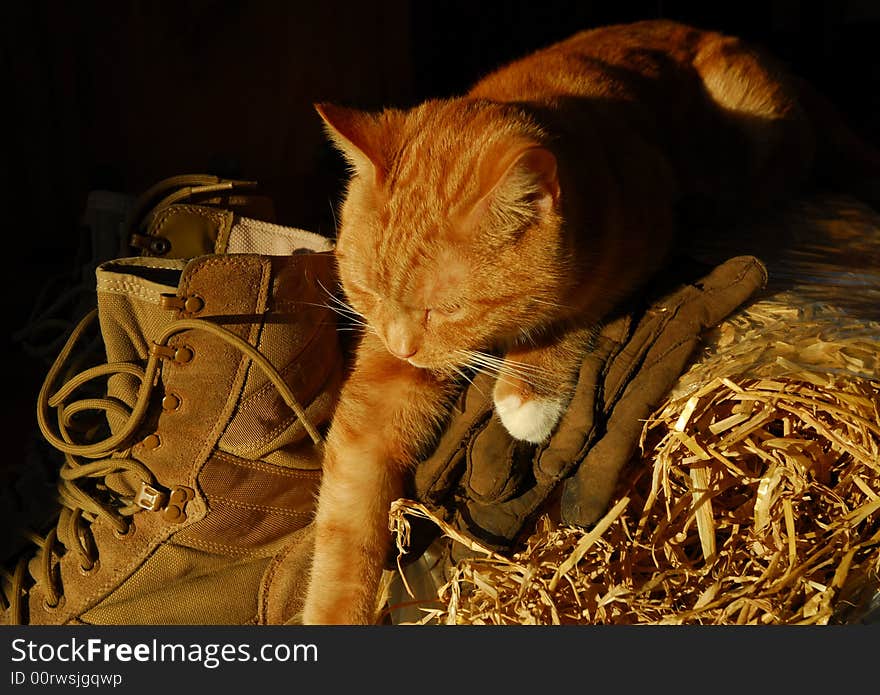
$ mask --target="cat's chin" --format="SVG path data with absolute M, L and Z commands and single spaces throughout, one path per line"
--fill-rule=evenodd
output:
M 412 357 L 408 358 L 402 358 L 402 361 L 415 368 L 423 370 L 442 373 L 446 373 L 448 371 L 448 367 L 446 363 L 438 364 Z
M 418 359 L 410 357 L 403 360 L 415 368 L 422 369 L 432 369 L 432 366 Z
M 454 373 L 456 365 L 453 361 L 443 360 L 432 360 L 423 358 L 419 356 L 414 356 L 407 358 L 399 358 L 404 362 L 415 368 L 443 373 Z

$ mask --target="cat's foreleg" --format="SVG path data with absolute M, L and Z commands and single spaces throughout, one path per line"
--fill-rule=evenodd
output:
M 581 363 L 595 334 L 595 329 L 590 327 L 579 327 L 567 330 L 555 340 L 546 345 L 518 347 L 508 351 L 499 372 L 494 389 L 493 398 L 496 412 L 510 435 L 516 439 L 540 444 L 549 438 L 573 396 Z
M 390 354 L 374 335 L 367 334 L 358 350 L 355 368 L 343 388 L 327 439 L 315 525 L 315 548 L 303 616 L 304 624 L 368 624 L 374 621 L 377 588 L 391 542 L 388 520 L 389 505 L 402 493 L 403 481 L 408 469 L 431 442 L 448 409 L 448 403 L 453 393 L 453 384 L 428 371 L 416 368 Z

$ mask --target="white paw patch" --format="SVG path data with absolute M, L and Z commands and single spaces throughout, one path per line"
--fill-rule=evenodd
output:
M 525 401 L 516 395 L 509 395 L 495 401 L 495 409 L 507 431 L 516 439 L 536 443 L 542 443 L 548 439 L 565 408 L 566 401 L 562 399 L 533 399 Z

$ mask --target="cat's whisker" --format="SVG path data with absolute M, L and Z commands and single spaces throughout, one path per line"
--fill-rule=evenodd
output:
M 327 309 L 335 313 L 353 326 L 337 326 L 337 331 L 365 331 L 377 334 L 376 330 L 371 326 L 364 316 L 331 292 L 318 281 L 318 285 L 323 289 L 332 303 L 321 304 L 305 302 L 301 302 L 302 304 Z
M 494 371 L 476 365 L 472 365 L 469 367 L 479 374 L 484 374 L 493 378 L 498 382 L 506 384 L 514 388 L 519 388 L 520 384 L 515 383 L 507 379 L 502 375 Z
M 344 311 L 351 314 L 365 318 L 362 314 L 348 304 L 337 297 L 330 294 L 330 298 L 335 306 L 340 310 Z
M 327 307 L 343 319 L 341 323 L 349 325 L 342 325 L 336 324 L 338 330 L 368 330 L 375 333 L 375 329 L 367 322 L 359 319 L 354 316 L 344 313 L 331 307 Z
M 338 234 L 339 230 L 338 223 L 335 206 L 332 198 L 328 198 L 327 200 L 330 211 L 331 218 L 333 226 L 334 237 L 338 238 Z
M 322 304 L 311 302 L 296 302 L 298 305 L 315 307 L 329 310 L 341 315 L 344 310 L 340 308 L 332 306 L 326 303 Z
M 359 319 L 354 316 L 344 313 L 340 311 L 334 310 L 334 314 L 335 313 L 347 321 L 360 326 L 367 326 L 368 323 Z
M 539 377 L 552 375 L 550 371 L 538 366 L 512 360 L 505 358 L 501 358 L 477 351 L 470 351 L 469 353 L 473 359 L 481 363 L 514 376 L 522 377 L 526 380 L 528 380 L 524 377 L 531 376 Z
M 517 366 L 532 371 L 543 371 L 540 367 L 526 363 L 512 360 L 507 357 L 502 357 L 479 351 L 466 351 L 471 355 L 488 363 L 503 365 Z
M 536 298 L 532 297 L 531 301 L 549 306 L 556 308 L 571 310 L 576 308 L 569 305 L 559 304 L 561 303 Z
M 529 343 L 533 347 L 537 345 L 530 331 L 522 327 L 519 332 L 525 342 Z
M 317 284 L 328 296 L 336 298 L 336 294 L 335 292 L 331 292 L 320 280 L 321 279 L 316 279 Z
M 339 330 L 355 330 L 358 328 L 341 325 L 339 321 L 326 321 L 318 324 L 317 323 L 317 327 L 324 328 L 333 328 Z
M 364 318 L 362 314 L 340 298 L 336 292 L 332 292 L 328 289 L 318 280 L 317 283 L 320 288 L 325 292 L 330 300 L 340 308 L 343 310 Z
M 334 313 L 350 321 L 359 325 L 365 325 L 368 323 L 359 317 L 355 315 L 349 314 L 339 310 L 333 309 Z
M 346 302 L 341 299 L 341 298 L 334 294 L 330 294 L 329 297 L 334 304 L 348 311 L 355 313 L 359 313 L 351 306 Z
M 537 375 L 543 375 L 550 374 L 550 371 L 542 367 L 538 366 L 506 359 L 502 361 L 503 365 L 508 368 L 519 373 L 529 373 Z
M 449 369 L 455 373 L 460 377 L 472 384 L 472 380 L 468 377 L 467 373 L 456 365 L 453 364 L 448 366 Z
M 517 388 L 524 384 L 537 388 L 542 388 L 541 375 L 528 372 L 507 364 L 499 358 L 488 359 L 488 354 L 475 351 L 469 351 L 459 350 L 458 353 L 465 357 L 467 366 L 479 372 L 493 377 L 497 380 Z
M 454 371 L 458 375 L 476 389 L 479 393 L 485 397 L 486 395 L 484 391 L 478 387 L 465 371 L 454 365 L 450 365 L 450 369 Z
M 367 322 L 361 314 L 353 310 L 346 309 L 328 304 L 321 305 L 316 305 L 334 312 L 338 315 L 351 321 L 365 326 Z
M 468 365 L 474 368 L 478 367 L 484 369 L 485 373 L 500 374 L 505 373 L 511 376 L 517 376 L 512 369 L 507 366 L 501 361 L 490 360 L 484 355 L 471 352 L 463 352 Z

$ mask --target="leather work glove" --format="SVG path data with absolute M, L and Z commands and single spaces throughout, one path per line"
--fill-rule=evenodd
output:
M 715 326 L 767 283 L 766 267 L 755 257 L 742 256 L 729 259 L 697 281 L 680 284 L 671 291 L 649 293 L 647 297 L 659 297 L 644 310 L 635 308 L 607 322 L 582 364 L 574 396 L 549 441 L 539 445 L 513 440 L 492 410 L 492 378 L 480 373 L 462 394 L 457 407 L 432 454 L 416 466 L 413 496 L 468 536 L 494 551 L 507 551 L 529 520 L 558 500 L 562 522 L 588 528 L 603 516 L 615 491 L 619 474 L 638 446 L 643 424 L 682 374 L 704 330 Z M 680 282 L 681 274 L 671 273 Z

